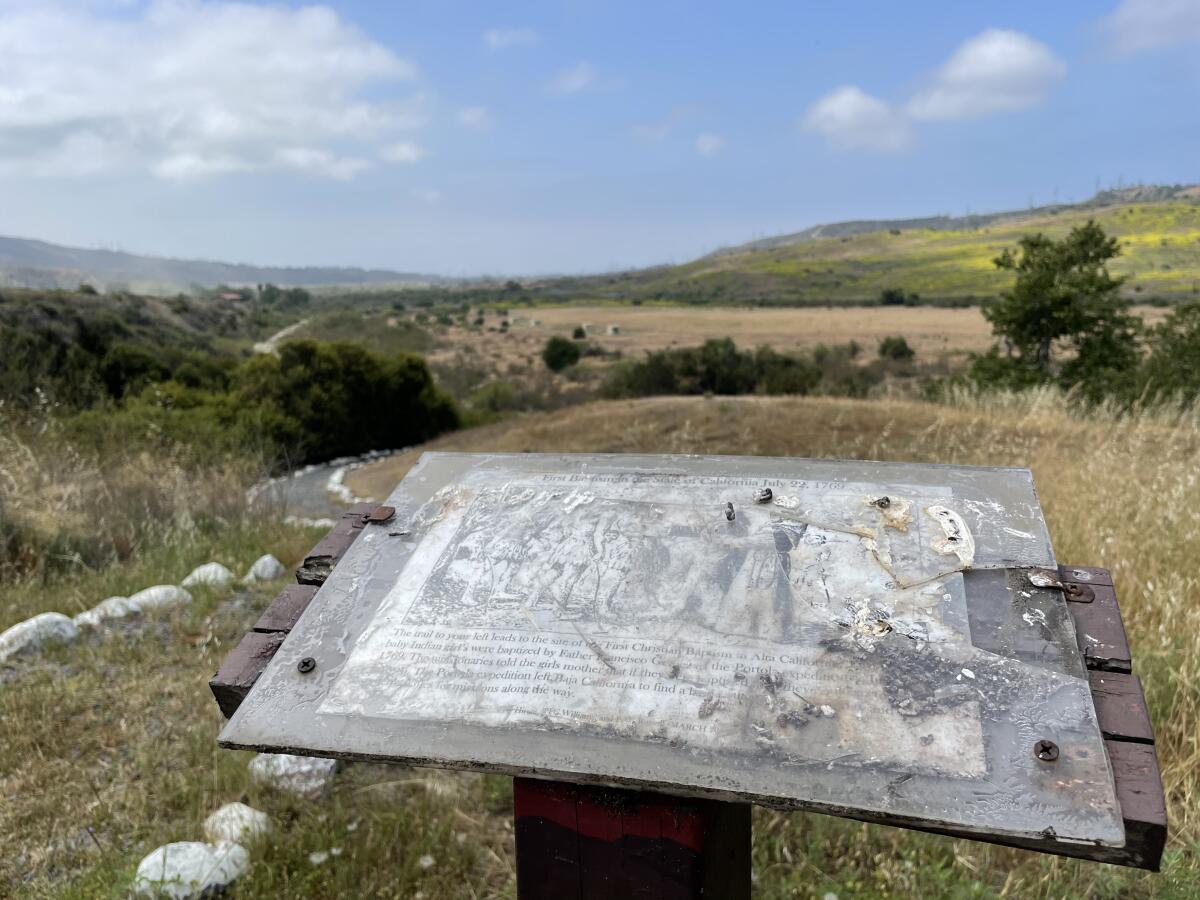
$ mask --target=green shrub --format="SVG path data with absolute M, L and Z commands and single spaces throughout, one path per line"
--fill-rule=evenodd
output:
M 739 350 L 730 338 L 709 340 L 700 347 L 667 349 L 648 353 L 643 360 L 624 363 L 612 369 L 601 390 L 606 397 L 624 397 L 679 394 L 732 395 L 752 393 L 777 394 L 809 394 L 822 385 L 826 373 L 810 358 L 782 354 L 765 346 L 754 352 Z M 848 352 L 844 347 L 839 349 L 844 357 Z
M 546 343 L 542 353 L 542 358 L 545 364 L 551 371 L 559 372 L 575 364 L 579 361 L 581 354 L 579 347 L 570 340 L 557 335 L 550 338 Z
M 886 288 L 881 293 L 879 299 L 880 305 L 892 305 L 915 306 L 920 303 L 920 295 L 914 292 L 908 292 L 900 288 Z
M 1189 303 L 1180 306 L 1149 333 L 1149 352 L 1141 374 L 1142 390 L 1147 395 L 1165 398 L 1172 398 L 1194 403 L 1200 395 L 1200 303 Z
M 573 340 L 585 340 L 587 336 L 585 329 L 581 326 L 576 326 L 573 331 L 572 336 Z
M 909 361 L 914 358 L 915 352 L 908 344 L 905 338 L 901 336 L 887 336 L 879 343 L 878 354 L 881 359 L 900 361 Z

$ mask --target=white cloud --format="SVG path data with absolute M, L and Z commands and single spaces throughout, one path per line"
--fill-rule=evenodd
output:
M 1028 108 L 1042 101 L 1051 86 L 1065 74 L 1066 65 L 1045 45 L 1024 34 L 1009 30 L 989 29 L 965 41 L 943 65 L 932 74 L 926 85 L 902 105 L 894 105 L 848 84 L 818 99 L 808 110 L 803 123 L 806 130 L 822 135 L 831 143 L 844 148 L 894 152 L 910 145 L 914 121 L 967 119 Z
M 1200 43 L 1200 3 L 1195 0 L 1123 0 L 1117 9 L 1100 22 L 1112 46 L 1120 52 L 1127 53 L 1189 43 Z
M 906 109 L 916 119 L 941 120 L 971 118 L 995 113 L 1025 109 L 1040 102 L 1050 87 L 1065 74 L 1066 67 L 1047 46 L 1020 32 L 998 29 L 989 29 L 963 43 L 933 77 L 931 84 L 912 98 Z
M 503 27 L 486 30 L 483 34 L 483 40 L 491 49 L 502 49 L 517 46 L 536 44 L 540 41 L 540 36 L 534 29 L 526 28 Z
M 806 130 L 822 135 L 834 145 L 849 149 L 862 149 L 888 152 L 900 150 L 908 145 L 910 138 L 910 127 L 904 116 L 884 101 L 867 94 L 855 86 L 843 86 L 818 99 L 809 109 L 803 123 Z
M 481 106 L 473 106 L 460 109 L 458 113 L 458 121 L 463 127 L 481 130 L 489 129 L 494 123 L 494 117 L 488 108 Z
M 330 147 L 374 142 L 422 123 L 424 99 L 418 94 L 377 100 L 381 86 L 414 81 L 416 68 L 341 19 L 328 7 L 253 6 L 245 3 L 153 0 L 147 5 L 105 15 L 106 4 L 16 4 L 0 16 L 0 172 L 11 174 L 74 175 L 116 170 L 148 171 L 161 178 L 189 178 L 237 171 L 288 170 L 335 178 L 350 178 L 370 165 L 362 158 L 341 155 Z
M 425 157 L 427 153 L 424 148 L 412 141 L 402 141 L 384 147 L 380 152 L 380 157 L 387 162 L 404 164 L 414 163 Z
M 703 132 L 696 137 L 695 142 L 695 148 L 697 153 L 702 156 L 707 158 L 711 158 L 718 154 L 724 146 L 725 140 L 721 135 L 709 132 Z
M 594 85 L 597 79 L 597 74 L 594 68 L 590 63 L 581 61 L 575 65 L 558 73 L 551 81 L 548 86 L 548 90 L 552 93 L 560 95 L 569 95 L 581 92 Z
M 276 150 L 275 157 L 280 166 L 300 172 L 343 180 L 349 179 L 370 167 L 372 163 L 363 159 L 348 157 L 340 157 L 330 151 L 311 147 L 289 147 Z

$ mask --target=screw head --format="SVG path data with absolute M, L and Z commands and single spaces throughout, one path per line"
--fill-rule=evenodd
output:
M 311 657 L 303 657 L 297 664 L 297 670 L 302 674 L 306 674 L 312 672 L 316 667 L 316 660 Z
M 1055 762 L 1059 757 L 1059 748 L 1057 744 L 1052 741 L 1045 739 L 1041 739 L 1036 742 L 1034 746 L 1034 754 L 1037 759 L 1044 762 Z
M 732 502 L 727 502 L 725 510 L 725 516 L 727 520 L 731 522 L 735 520 L 736 516 L 735 510 Z

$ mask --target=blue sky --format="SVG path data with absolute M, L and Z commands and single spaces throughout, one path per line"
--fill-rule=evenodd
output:
M 576 272 L 686 260 L 722 245 L 835 220 L 992 210 L 1087 197 L 1099 182 L 1200 182 L 1200 0 L 902 4 L 878 2 L 685 3 L 681 2 L 345 2 L 322 6 L 162 0 L 155 2 L 0 0 L 0 234 L 156 254 L 281 264 L 347 264 L 456 275 Z

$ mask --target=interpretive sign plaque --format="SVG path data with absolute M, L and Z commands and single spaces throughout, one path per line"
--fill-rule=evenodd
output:
M 828 811 L 882 822 L 1118 847 L 1124 840 L 1122 818 L 1076 635 L 1054 575 L 1056 565 L 1030 475 L 1026 470 L 758 458 L 426 454 L 388 501 L 397 514 L 388 524 L 370 525 L 329 577 L 221 735 L 223 745 L 479 769 Z

